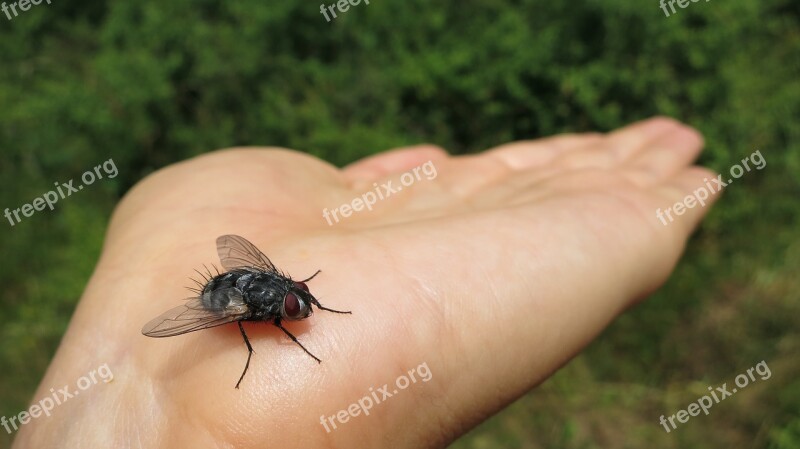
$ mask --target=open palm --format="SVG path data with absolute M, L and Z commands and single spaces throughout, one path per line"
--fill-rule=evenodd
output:
M 39 419 L 21 428 L 16 447 L 184 447 L 441 447 L 544 380 L 590 342 L 613 318 L 664 282 L 680 256 L 687 237 L 708 209 L 695 207 L 665 226 L 654 213 L 682 199 L 714 174 L 692 164 L 703 143 L 696 131 L 668 119 L 655 118 L 606 134 L 567 135 L 505 145 L 477 155 L 452 157 L 431 145 L 401 149 L 371 157 L 340 170 L 305 154 L 279 149 L 234 149 L 214 153 L 163 169 L 136 186 L 118 207 L 108 233 L 104 252 L 55 358 L 33 401 L 48 395 L 51 387 L 72 384 L 89 370 L 106 362 L 115 375 L 112 383 L 102 383 L 59 406 L 47 420 Z M 323 306 L 354 312 L 345 316 L 317 310 L 310 319 L 284 324 L 322 363 L 318 364 L 271 323 L 244 323 L 255 353 L 240 389 L 234 389 L 248 354 L 235 323 L 166 339 L 151 339 L 140 335 L 141 325 L 186 297 L 193 269 L 218 263 L 214 241 L 222 234 L 240 234 L 257 245 L 279 269 L 300 280 L 322 270 L 308 285 Z M 389 183 L 403 188 L 371 206 L 329 222 L 322 214 Z M 430 161 L 435 173 L 402 186 L 399 176 Z M 118 313 L 96 319 L 111 301 Z

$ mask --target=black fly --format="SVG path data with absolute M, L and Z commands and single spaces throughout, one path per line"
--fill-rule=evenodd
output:
M 309 291 L 306 283 L 315 277 L 320 271 L 303 281 L 295 281 L 278 270 L 265 255 L 246 239 L 236 235 L 224 235 L 217 239 L 217 249 L 222 265 L 228 272 L 207 277 L 204 284 L 198 283 L 197 296 L 188 299 L 185 304 L 169 310 L 146 324 L 141 331 L 144 335 L 152 337 L 168 337 L 213 327 L 236 321 L 248 350 L 248 358 L 243 372 L 235 387 L 238 388 L 249 366 L 253 350 L 241 322 L 246 321 L 270 321 L 318 362 L 322 362 L 304 347 L 281 323 L 282 319 L 292 321 L 305 319 L 313 313 L 312 304 L 322 310 L 338 313 L 352 313 L 325 308 Z

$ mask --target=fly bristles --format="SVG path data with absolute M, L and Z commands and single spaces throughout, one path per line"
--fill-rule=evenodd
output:
M 202 289 L 206 286 L 204 284 L 193 278 L 189 278 L 201 289 Z
M 195 283 L 197 287 L 185 287 L 189 290 L 199 295 L 201 294 L 207 284 L 204 284 L 193 278 L 189 279 Z
M 207 277 L 206 274 L 203 273 L 196 269 L 194 271 L 199 275 L 200 275 L 205 282 L 206 283 L 208 283 L 210 281 L 210 277 Z

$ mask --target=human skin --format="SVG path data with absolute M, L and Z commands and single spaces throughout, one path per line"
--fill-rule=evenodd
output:
M 67 384 L 74 391 L 78 379 L 105 363 L 114 374 L 113 381 L 95 385 L 20 428 L 14 448 L 159 447 L 313 448 L 442 447 L 541 383 L 580 351 L 617 316 L 660 286 L 673 270 L 689 236 L 709 207 L 694 207 L 664 226 L 654 211 L 672 206 L 717 174 L 692 164 L 702 148 L 702 137 L 694 130 L 668 118 L 653 118 L 607 134 L 575 134 L 509 144 L 475 155 L 454 157 L 433 146 L 417 146 L 383 153 L 339 169 L 309 155 L 283 149 L 233 149 L 216 152 L 164 168 L 136 185 L 119 204 L 108 229 L 103 252 L 57 352 L 34 397 L 33 404 Z M 308 286 L 325 307 L 354 312 L 345 316 L 318 310 L 306 320 L 285 324 L 322 363 L 318 364 L 270 323 L 244 323 L 255 353 L 240 389 L 234 389 L 248 354 L 235 323 L 171 338 L 147 338 L 139 332 L 145 322 L 182 302 L 195 268 L 218 263 L 214 241 L 222 234 L 240 234 L 254 243 L 282 270 L 301 280 L 322 269 Z M 438 176 L 419 181 L 375 205 L 329 226 L 321 210 L 333 209 L 392 179 L 396 187 L 401 173 L 432 160 Z M 333 415 L 424 362 L 430 370 L 430 381 L 418 382 L 327 433 L 319 417 Z

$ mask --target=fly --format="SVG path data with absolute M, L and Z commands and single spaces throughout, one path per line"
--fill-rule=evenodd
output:
M 148 337 L 168 337 L 236 322 L 248 350 L 247 362 L 235 388 L 238 388 L 248 369 L 253 350 L 241 321 L 269 321 L 280 329 L 318 363 L 322 362 L 309 351 L 281 324 L 281 320 L 294 321 L 305 319 L 313 313 L 312 306 L 335 313 L 350 314 L 350 311 L 340 311 L 323 307 L 310 292 L 306 283 L 315 277 L 320 271 L 303 281 L 295 281 L 275 267 L 266 255 L 244 238 L 236 235 L 224 235 L 216 239 L 217 251 L 222 265 L 228 272 L 205 278 L 205 283 L 197 282 L 199 288 L 193 290 L 197 295 L 187 299 L 186 303 L 165 312 L 144 325 L 141 332 Z

